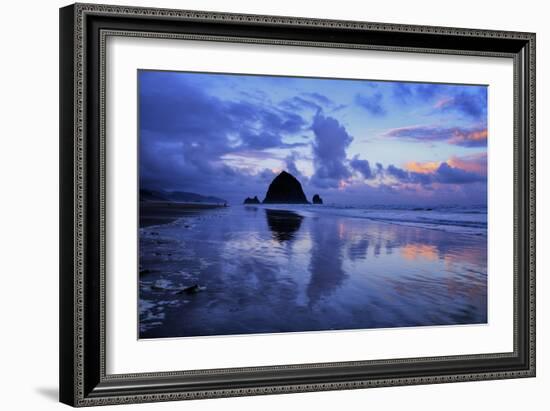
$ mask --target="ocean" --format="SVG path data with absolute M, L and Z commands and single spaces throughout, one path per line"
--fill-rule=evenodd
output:
M 363 329 L 380 328 L 487 323 L 487 212 L 485 206 L 463 207 L 421 207 L 389 206 L 351 207 L 324 205 L 237 205 L 228 207 L 205 209 L 189 207 L 172 214 L 159 208 L 158 213 L 163 218 L 147 218 L 140 228 L 139 317 L 139 338 L 154 338 Z M 147 214 L 154 214 L 155 208 L 148 207 Z

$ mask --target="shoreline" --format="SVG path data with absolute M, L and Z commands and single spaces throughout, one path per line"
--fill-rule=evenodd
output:
M 487 237 L 487 221 L 450 221 L 446 219 L 429 219 L 442 214 L 454 213 L 445 209 L 430 208 L 426 209 L 397 209 L 381 210 L 376 208 L 362 207 L 354 207 L 327 205 L 307 205 L 285 204 L 278 204 L 261 204 L 255 205 L 245 204 L 244 207 L 278 211 L 287 211 L 299 214 L 304 217 L 310 217 L 312 212 L 317 217 L 325 217 L 346 218 L 364 220 L 377 224 L 387 224 L 447 233 L 455 235 L 460 235 L 480 237 Z M 402 213 L 409 214 L 409 217 L 393 218 L 389 218 L 373 214 L 382 213 L 390 215 L 393 213 Z M 486 215 L 486 213 L 466 213 L 454 212 L 460 215 Z M 411 217 L 426 216 L 426 218 L 417 220 L 410 219 Z M 361 212 L 361 214 L 354 214 L 355 211 Z
M 193 203 L 186 203 L 155 201 L 141 201 L 139 204 L 139 227 L 143 228 L 155 225 L 168 224 L 182 217 L 195 214 L 201 211 L 220 208 L 227 208 L 227 206 L 223 204 Z
M 444 215 L 448 214 L 467 215 L 487 215 L 483 213 L 476 214 L 447 211 L 447 209 L 432 209 L 424 210 L 412 209 L 398 210 L 392 209 L 385 211 L 368 208 L 353 208 L 342 206 L 316 205 L 302 205 L 278 203 L 274 204 L 240 204 L 232 206 L 223 204 L 187 203 L 152 201 L 140 202 L 139 217 L 139 228 L 144 228 L 155 225 L 171 224 L 181 218 L 196 216 L 204 211 L 217 209 L 238 210 L 245 210 L 286 211 L 297 214 L 303 217 L 330 218 L 346 218 L 362 220 L 377 224 L 387 224 L 447 233 L 454 235 L 461 235 L 478 237 L 487 237 L 487 221 L 461 220 L 449 221 Z M 377 215 L 382 212 L 390 216 L 395 213 L 407 214 L 401 217 L 397 216 L 393 218 Z

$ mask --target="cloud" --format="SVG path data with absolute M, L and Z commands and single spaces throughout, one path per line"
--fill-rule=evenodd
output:
M 371 169 L 370 166 L 369 162 L 366 160 L 359 159 L 359 155 L 355 155 L 349 163 L 352 169 L 358 172 L 366 179 L 370 179 L 374 177 L 374 174 Z
M 382 94 L 378 92 L 369 96 L 362 94 L 356 94 L 355 99 L 356 104 L 363 108 L 371 114 L 375 116 L 383 116 L 386 114 L 386 110 L 382 105 Z
M 432 173 L 438 168 L 440 163 L 436 161 L 430 162 L 422 162 L 410 161 L 405 164 L 405 168 L 406 170 L 423 174 L 427 174 Z
M 257 174 L 258 179 L 265 184 L 269 184 L 275 177 L 278 173 L 274 172 L 273 170 L 269 169 L 266 168 Z
M 437 84 L 427 83 L 397 83 L 391 83 L 391 97 L 397 104 L 406 105 L 419 105 L 429 103 L 433 104 L 434 109 L 434 113 L 438 113 L 445 112 L 458 114 L 475 120 L 481 122 L 486 123 L 487 111 L 487 86 L 471 85 Z
M 460 168 L 450 166 L 450 165 L 443 161 L 435 173 L 437 182 L 445 184 L 467 184 L 469 183 L 486 181 L 486 176 L 480 175 L 476 173 L 467 171 Z
M 255 102 L 240 100 L 224 100 L 208 94 L 202 90 L 197 82 L 186 81 L 186 77 L 179 76 L 179 73 L 140 72 L 140 129 L 160 134 L 165 138 L 174 137 L 183 142 L 199 144 L 208 142 L 209 146 L 224 152 L 237 150 L 241 148 L 267 148 L 284 146 L 283 137 L 298 133 L 304 129 L 306 122 L 300 115 L 294 112 Z
M 462 156 L 451 156 L 445 163 L 452 167 L 483 176 L 487 176 L 487 153 L 477 153 L 472 155 Z M 408 171 L 424 174 L 433 174 L 439 169 L 441 162 L 434 161 L 420 162 L 411 161 L 406 163 L 404 168 Z
M 398 104 L 404 105 L 415 104 L 419 102 L 424 103 L 444 93 L 449 93 L 455 87 L 449 85 L 430 83 L 419 83 L 398 82 L 394 83 L 391 83 L 392 97 Z
M 413 99 L 414 93 L 414 88 L 408 83 L 392 83 L 392 97 L 399 103 L 403 105 L 409 103 Z
M 290 110 L 295 111 L 310 110 L 317 111 L 322 110 L 320 105 L 308 99 L 303 98 L 299 96 L 295 96 L 285 100 L 280 103 L 281 107 Z
M 403 181 L 408 180 L 411 173 L 407 172 L 407 171 L 397 167 L 393 165 L 389 165 L 386 170 L 388 174 L 392 176 L 397 178 L 399 180 Z
M 223 99 L 207 92 L 208 83 L 202 81 L 206 77 L 185 73 L 150 72 L 144 71 L 139 73 L 140 85 L 139 114 L 140 128 L 140 187 L 167 190 L 184 190 L 215 195 L 219 190 L 236 192 L 246 186 L 262 188 L 262 180 L 255 175 L 256 170 L 231 167 L 223 159 L 229 155 L 242 155 L 265 159 L 266 150 L 290 149 L 310 146 L 298 136 L 307 130 L 307 124 L 303 117 L 291 110 L 261 102 L 255 99 Z M 270 157 L 276 162 L 280 153 L 273 153 Z
M 317 113 L 313 119 L 312 130 L 315 137 L 313 145 L 313 151 L 315 172 L 311 180 L 319 187 L 338 187 L 340 180 L 348 178 L 351 174 L 346 164 L 346 150 L 354 138 L 349 135 L 344 127 L 335 119 L 331 117 L 325 117 L 322 113 Z
M 292 151 L 285 159 L 284 162 L 285 160 L 286 171 L 287 171 L 293 175 L 301 181 L 302 183 L 307 182 L 308 178 L 300 171 L 298 169 L 296 165 L 296 160 L 300 159 L 300 155 L 296 151 Z
M 329 98 L 317 92 L 307 92 L 302 95 L 312 98 L 318 102 L 318 103 L 328 107 L 333 106 L 334 106 L 334 102 Z
M 433 183 L 434 181 L 433 177 L 430 175 L 422 173 L 412 172 L 399 168 L 393 165 L 389 165 L 386 170 L 386 173 L 396 179 L 400 182 L 405 183 L 419 184 L 426 185 Z
M 487 146 L 487 136 L 488 138 L 487 128 L 440 127 L 438 126 L 410 126 L 392 129 L 383 134 L 385 137 L 398 138 L 422 142 L 431 142 L 442 141 L 449 144 L 467 147 L 483 147 Z
M 437 101 L 434 107 L 441 111 L 454 112 L 478 120 L 486 122 L 487 110 L 487 88 L 478 86 L 471 91 L 462 91 L 454 95 L 444 97 Z
M 240 132 L 239 136 L 241 140 L 241 144 L 230 151 L 257 150 L 263 150 L 273 148 L 293 148 L 304 147 L 308 145 L 307 143 L 298 142 L 294 143 L 284 143 L 280 134 L 276 134 L 270 131 L 260 131 L 245 129 Z
M 316 112 L 320 111 L 335 112 L 343 109 L 348 106 L 344 104 L 337 104 L 325 95 L 315 92 L 306 92 L 285 100 L 280 103 L 281 107 L 293 111 L 303 111 L 310 110 Z
M 462 169 L 471 172 L 486 176 L 487 174 L 487 152 L 483 153 L 478 153 L 466 156 L 456 157 L 458 156 L 452 156 L 447 162 L 450 166 Z
M 225 198 L 232 204 L 241 203 L 245 197 L 257 195 L 261 197 L 279 169 L 284 168 L 299 178 L 308 197 L 318 192 L 327 203 L 356 204 L 366 201 L 373 203 L 398 203 L 420 201 L 433 201 L 451 203 L 459 200 L 466 204 L 471 203 L 470 194 L 482 200 L 486 189 L 486 155 L 451 157 L 443 163 L 413 163 L 383 166 L 380 158 L 366 159 L 366 154 L 348 156 L 353 138 L 334 112 L 341 106 L 338 94 L 304 92 L 303 88 L 293 84 L 295 95 L 276 105 L 269 97 L 274 86 L 265 87 L 268 92 L 263 94 L 260 80 L 251 88 L 234 89 L 239 77 L 231 76 L 231 82 L 224 83 L 223 76 L 214 81 L 208 76 L 188 73 L 140 72 L 140 183 L 143 188 L 188 191 Z M 487 130 L 481 126 L 476 128 L 417 126 L 390 130 L 386 136 L 417 141 L 441 141 L 465 147 L 486 146 Z M 355 104 L 377 116 L 386 111 L 383 103 L 396 103 L 381 85 L 358 97 Z M 402 91 L 403 99 L 432 98 L 425 107 L 433 107 L 435 99 L 445 97 L 435 87 L 406 86 Z M 450 106 L 437 110 L 451 110 Z
M 439 163 L 436 167 L 434 163 L 414 163 L 416 162 L 407 163 L 406 170 L 390 164 L 386 169 L 385 173 L 402 183 L 410 183 L 426 185 L 435 183 L 444 184 L 466 184 L 478 182 L 486 182 L 486 172 L 479 170 L 480 172 L 471 171 L 458 167 L 457 164 L 460 164 L 461 160 L 457 161 L 455 156 L 455 160 Z M 416 171 L 410 171 L 411 169 Z
M 472 130 L 466 131 L 458 129 L 455 130 L 452 137 L 447 141 L 451 144 L 468 147 L 483 147 L 487 145 L 488 130 L 485 127 L 484 129 Z

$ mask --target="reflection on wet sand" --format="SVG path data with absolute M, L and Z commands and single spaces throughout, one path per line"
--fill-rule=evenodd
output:
M 294 234 L 300 229 L 303 217 L 298 214 L 291 211 L 265 209 L 266 216 L 268 225 L 273 234 L 273 237 L 280 242 L 288 241 L 294 238 Z
M 243 207 L 202 211 L 169 224 L 142 228 L 140 238 L 140 269 L 147 274 L 140 276 L 140 336 L 144 338 L 259 333 L 431 325 L 485 323 L 487 319 L 487 238 L 370 221 L 365 219 L 327 215 L 317 216 L 314 211 L 303 214 L 291 211 L 264 209 L 265 213 Z M 195 295 L 181 295 L 176 291 L 191 284 L 199 284 L 203 289 Z
M 401 253 L 404 259 L 412 261 L 417 259 L 424 258 L 432 261 L 438 259 L 438 252 L 437 247 L 433 245 L 419 244 L 412 243 L 401 247 Z
M 342 284 L 346 276 L 342 266 L 344 240 L 342 231 L 343 225 L 333 225 L 326 227 L 320 224 L 315 224 L 311 229 L 310 233 L 312 237 L 312 245 L 309 269 L 311 276 L 307 288 L 308 303 L 310 306 L 319 301 L 321 297 L 328 296 L 337 288 Z

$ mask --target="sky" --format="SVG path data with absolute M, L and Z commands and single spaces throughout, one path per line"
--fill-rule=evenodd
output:
M 240 204 L 246 197 L 257 196 L 262 200 L 272 179 L 284 170 L 298 178 L 308 199 L 318 193 L 326 204 L 351 205 L 486 205 L 487 198 L 487 87 L 480 85 L 462 85 L 407 82 L 156 71 L 138 70 L 140 166 L 140 189 L 182 191 L 220 197 L 232 204 Z

